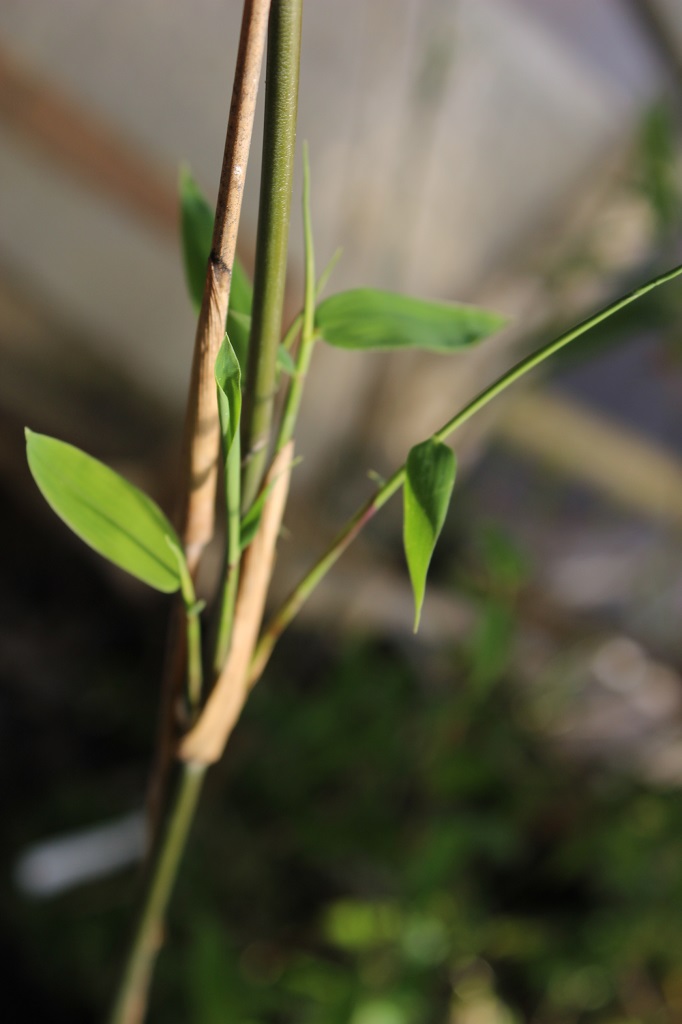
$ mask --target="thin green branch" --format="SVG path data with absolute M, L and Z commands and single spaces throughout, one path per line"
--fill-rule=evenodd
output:
M 201 645 L 201 626 L 199 614 L 199 609 L 196 605 L 186 609 L 188 657 L 187 676 L 187 695 L 191 721 L 194 718 L 200 706 L 203 686 L 203 679 Z
M 187 691 L 186 695 L 190 718 L 193 719 L 198 711 L 202 695 L 203 681 L 200 614 L 205 602 L 197 602 L 192 576 L 182 550 L 167 536 L 166 541 L 176 557 L 181 584 L 181 594 L 185 610 L 187 653 Z
M 255 499 L 265 472 L 271 435 L 277 376 L 277 353 L 281 334 L 295 145 L 302 10 L 302 0 L 276 0 L 272 6 L 268 32 L 264 140 L 252 318 L 244 423 L 244 467 L 242 493 L 242 511 L 247 510 Z
M 255 652 L 252 665 L 251 677 L 254 681 L 260 676 L 278 639 L 299 611 L 310 595 L 369 520 L 401 487 L 405 478 L 405 465 L 397 470 L 351 518 L 339 533 L 325 553 L 296 586 L 266 626 Z M 682 264 L 662 274 L 583 321 L 570 330 L 523 359 L 485 389 L 432 435 L 437 440 L 444 441 L 475 414 L 506 389 L 558 351 L 589 330 L 649 292 L 682 274 Z
M 241 511 L 240 489 L 241 485 L 240 476 L 241 471 L 240 442 L 238 430 L 234 437 L 226 462 L 226 481 L 227 527 L 225 568 L 221 597 L 218 629 L 213 660 L 214 673 L 218 675 L 226 660 L 230 645 L 239 579 L 239 567 L 241 551 L 240 533 Z
M 315 300 L 319 298 L 325 287 L 342 254 L 342 249 L 339 247 L 334 253 L 323 271 L 317 283 L 315 294 Z M 294 319 L 287 330 L 282 342 L 282 347 L 289 351 L 291 350 L 303 324 L 304 311 L 302 309 Z
M 180 861 L 194 816 L 207 766 L 191 763 L 182 766 L 170 810 L 150 867 L 149 877 L 116 999 L 107 1024 L 139 1024 L 144 1019 L 153 969 L 162 941 L 163 922 Z

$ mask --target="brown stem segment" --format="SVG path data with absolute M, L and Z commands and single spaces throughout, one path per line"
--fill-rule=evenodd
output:
M 271 0 L 245 0 L 240 40 L 216 211 L 213 241 L 196 335 L 185 426 L 184 455 L 184 475 L 179 524 L 190 570 L 195 575 L 203 549 L 212 537 L 219 450 L 219 430 L 214 369 L 216 356 L 224 335 L 239 221 Z
M 293 455 L 293 442 L 289 442 L 275 458 L 264 483 L 269 492 L 258 533 L 243 556 L 233 628 L 233 636 L 227 661 L 206 703 L 197 723 L 184 737 L 180 745 L 179 755 L 182 760 L 203 764 L 211 764 L 218 760 L 237 721 L 249 692 L 248 677 L 251 660 L 261 624 L 274 561 L 276 543 L 287 498 Z
M 203 549 L 212 537 L 220 442 L 214 366 L 217 353 L 224 336 L 238 226 L 268 24 L 270 0 L 245 0 L 240 39 L 216 210 L 212 247 L 196 334 L 183 442 L 183 474 L 178 523 L 191 575 L 195 577 Z M 186 653 L 180 616 L 176 614 L 171 624 L 164 674 L 155 761 L 152 768 L 148 800 L 152 835 L 156 832 L 162 812 L 169 772 L 182 723 L 177 720 L 185 669 Z

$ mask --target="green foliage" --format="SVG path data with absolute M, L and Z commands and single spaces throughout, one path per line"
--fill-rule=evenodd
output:
M 497 551 L 505 583 L 482 613 L 473 638 L 454 659 L 469 688 L 435 695 L 419 686 L 403 662 L 387 669 L 381 657 L 348 658 L 322 702 L 315 693 L 318 665 L 306 691 L 295 693 L 295 714 L 288 719 L 281 690 L 264 709 L 256 763 L 248 764 L 249 743 L 225 814 L 216 862 L 231 865 L 225 888 L 241 955 L 216 982 L 216 964 L 232 955 L 233 941 L 216 917 L 214 892 L 206 902 L 207 924 L 185 969 L 197 975 L 189 987 L 190 1019 L 207 1024 L 227 1018 L 238 1024 L 414 1024 L 458 1018 L 459 1003 L 474 991 L 498 1021 L 507 1021 L 505 979 L 523 964 L 518 1010 L 533 1020 L 545 1005 L 561 1021 L 613 1005 L 619 965 L 636 963 L 644 973 L 654 960 L 666 970 L 668 943 L 680 934 L 673 920 L 662 943 L 645 899 L 625 943 L 619 928 L 609 929 L 609 911 L 617 897 L 656 896 L 659 877 L 638 886 L 636 857 L 623 840 L 633 839 L 629 820 L 601 838 L 604 856 L 597 897 L 579 871 L 581 847 L 565 860 L 548 858 L 542 841 L 574 794 L 536 771 L 546 757 L 526 729 L 509 730 L 513 709 L 502 695 L 515 633 L 513 598 L 520 584 L 515 565 Z M 227 491 L 227 544 L 213 650 L 204 657 L 194 584 L 174 530 L 157 505 L 111 470 L 68 444 L 27 431 L 28 463 L 41 491 L 60 517 L 94 549 L 141 580 L 166 593 L 181 590 L 185 602 L 188 724 L 201 715 L 204 662 L 219 677 L 229 649 L 237 593 L 250 595 L 247 574 L 240 579 L 240 554 L 261 523 L 268 455 L 291 440 L 308 363 L 318 337 L 339 348 L 366 350 L 413 349 L 441 353 L 463 350 L 503 327 L 503 317 L 471 306 L 426 301 L 372 289 L 354 289 L 317 303 L 306 151 L 304 172 L 305 300 L 286 338 L 299 348 L 279 345 L 294 151 L 301 3 L 273 7 L 267 69 L 279 86 L 267 92 L 261 214 L 256 260 L 259 299 L 250 359 L 253 289 L 241 265 L 235 260 L 225 337 L 215 367 Z M 678 267 L 606 308 L 519 362 L 456 414 L 433 437 L 412 449 L 406 462 L 353 518 L 289 598 L 292 616 L 363 524 L 404 484 L 404 547 L 415 599 L 415 632 L 419 624 L 428 570 L 456 480 L 456 458 L 443 441 L 466 420 L 531 369 L 621 308 L 682 272 Z M 159 936 L 190 811 L 169 800 L 168 826 L 155 849 L 136 940 L 122 991 L 137 1011 L 146 997 L 132 985 L 152 972 L 145 958 Z M 180 179 L 183 258 L 191 302 L 200 309 L 212 247 L 214 213 L 186 169 Z M 677 213 L 678 197 L 672 185 L 669 125 L 652 117 L 646 148 L 649 192 L 660 222 L 666 226 Z M 272 865 L 272 850 L 310 884 L 306 904 L 286 913 L 299 897 L 286 871 Z M 249 365 L 245 461 L 240 460 L 242 368 Z M 274 820 L 277 829 L 247 852 L 236 839 Z M 676 896 L 682 892 L 676 856 L 659 865 Z M 584 934 L 584 908 L 595 904 L 599 915 L 592 947 Z M 536 903 L 509 895 L 510 881 L 535 886 Z M 290 619 L 278 614 L 260 636 L 273 642 Z M 544 913 L 547 889 L 561 907 L 553 918 Z M 284 409 L 279 438 L 272 426 L 275 410 Z M 494 688 L 494 715 L 482 713 Z M 229 196 L 221 193 L 220 210 L 229 209 Z
M 494 692 L 475 700 L 470 686 L 478 656 L 469 644 L 439 657 L 436 673 L 412 660 L 411 644 L 376 642 L 333 653 L 310 634 L 291 635 L 270 677 L 253 694 L 227 764 L 216 769 L 171 913 L 152 1017 L 167 1024 L 346 1024 L 367 1011 L 401 1013 L 408 1024 L 440 1024 L 447 1019 L 612 1024 L 626 1020 L 621 999 L 652 1000 L 650 1019 L 669 1024 L 676 1018 L 664 1001 L 678 991 L 682 942 L 682 807 L 677 789 L 660 789 L 602 770 L 586 771 L 546 742 L 526 714 L 519 688 L 509 689 L 510 665 L 503 666 Z M 89 639 L 88 660 L 75 668 L 88 682 L 89 701 L 69 697 L 70 756 L 60 767 L 58 789 L 43 800 L 27 800 L 25 786 L 8 787 L 14 835 L 46 835 L 67 820 L 75 826 L 126 808 L 127 779 L 140 773 L 147 759 L 146 724 L 155 711 L 156 694 L 147 686 L 145 653 Z M 93 1019 L 111 984 L 111 964 L 126 933 L 130 872 L 44 902 L 28 902 L 7 886 L 0 908 L 6 936 L 47 1019 Z M 8 735 L 20 781 L 36 761 L 49 764 L 56 733 L 41 733 L 43 746 L 21 754 L 22 739 Z M 115 606 L 116 628 L 143 641 L 148 631 L 126 605 Z M 92 753 L 92 707 L 107 709 L 116 726 Z M 74 589 L 97 631 L 99 621 L 78 577 Z M 28 689 L 15 698 L 26 714 L 37 697 Z M 489 570 L 472 565 L 476 579 Z M 99 672 L 103 648 L 110 657 Z
M 241 519 L 240 526 L 240 546 L 243 551 L 249 545 L 254 538 L 258 530 L 266 502 L 273 485 L 272 483 L 261 491 L 251 506 Z
M 231 793 L 214 794 L 214 813 L 205 818 L 202 853 L 193 859 L 192 896 L 212 923 L 213 943 L 192 941 L 192 964 L 183 963 L 186 979 L 196 969 L 205 982 L 221 956 L 230 991 L 221 998 L 219 980 L 210 986 L 227 1015 L 239 1001 L 239 1022 L 345 1024 L 369 1010 L 400 1014 L 407 1024 L 441 1021 L 477 1010 L 485 1019 L 608 1023 L 622 1019 L 619 995 L 625 985 L 643 993 L 662 982 L 674 985 L 682 936 L 678 907 L 682 892 L 682 864 L 676 852 L 682 839 L 682 816 L 678 796 L 600 771 L 590 774 L 552 752 L 527 719 L 518 693 L 505 686 L 508 664 L 494 692 L 480 700 L 469 689 L 477 655 L 467 646 L 451 653 L 451 676 L 436 683 L 423 668 L 412 669 L 403 649 L 374 644 L 347 651 L 321 673 L 319 652 L 289 673 L 285 662 L 249 705 L 230 769 Z M 207 998 L 197 991 L 183 1018 L 202 1022 L 194 1007 Z M 290 656 L 311 645 L 300 637 L 291 640 Z M 183 953 L 169 950 L 178 966 Z M 231 871 L 223 869 L 229 851 Z
M 230 294 L 230 304 L 233 312 L 248 316 L 251 315 L 253 295 L 253 291 L 251 282 L 240 260 L 236 258 L 234 263 Z M 230 321 L 228 312 L 228 327 Z
M 214 221 L 214 212 L 188 170 L 183 166 L 180 175 L 180 202 L 183 261 L 188 289 L 192 303 L 197 314 L 201 306 L 207 266 L 211 250 Z M 240 261 L 235 259 L 232 276 L 229 307 L 226 328 L 238 357 L 240 366 L 246 367 L 252 300 L 252 286 Z
M 460 350 L 480 341 L 505 325 L 504 317 L 471 306 L 431 302 L 374 289 L 356 289 L 339 293 L 325 300 L 316 309 L 315 328 L 326 342 L 340 348 L 369 350 L 378 349 L 415 348 L 444 353 Z
M 682 202 L 682 190 L 679 179 L 677 164 L 677 140 L 676 117 L 669 104 L 658 102 L 647 112 L 642 125 L 640 143 L 641 186 L 655 216 L 660 234 L 668 234 L 679 220 Z
M 223 453 L 226 460 L 239 429 L 242 402 L 240 365 L 227 333 L 217 355 L 215 367 L 215 374 L 218 396 L 218 406 L 221 429 Z
M 179 187 L 183 262 L 188 290 L 194 309 L 198 314 L 202 301 L 208 260 L 211 248 L 214 222 L 214 213 L 187 168 L 183 166 L 180 172 Z
M 294 376 L 297 371 L 296 364 L 293 358 L 287 349 L 282 345 L 280 345 L 277 354 L 277 362 L 279 370 L 290 376 Z
M 168 543 L 169 538 L 179 549 L 180 543 L 171 524 L 158 506 L 147 496 L 104 464 L 71 445 L 26 429 L 27 459 L 34 479 L 46 500 L 60 518 L 87 544 L 113 563 L 159 591 L 170 593 L 178 590 L 182 583 L 176 558 Z
M 405 553 L 415 600 L 415 612 L 414 631 L 418 629 L 425 590 L 427 573 L 435 546 L 445 520 L 455 480 L 456 462 L 454 454 L 448 446 L 437 441 L 430 439 L 412 448 L 407 459 L 404 492 L 404 523 L 403 536 Z

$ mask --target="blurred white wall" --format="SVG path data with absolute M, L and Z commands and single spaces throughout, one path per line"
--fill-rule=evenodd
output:
M 345 255 L 333 279 L 336 285 L 374 284 L 449 299 L 489 298 L 492 276 L 520 265 L 533 236 L 588 185 L 594 173 L 633 133 L 644 110 L 663 85 L 661 61 L 634 22 L 629 4 L 608 0 L 308 0 L 305 13 L 299 139 L 308 138 L 312 157 L 314 223 L 320 265 L 342 244 Z M 172 184 L 180 161 L 187 161 L 210 195 L 214 195 L 220 165 L 241 5 L 213 0 L 120 0 L 102 5 L 85 0 L 5 0 L 0 7 L 0 44 L 24 67 L 98 119 L 158 168 L 159 179 Z M 0 120 L 0 263 L 99 351 L 121 363 L 127 373 L 177 408 L 184 397 L 193 330 L 176 244 L 107 195 L 85 186 L 45 151 Z M 407 355 L 388 361 L 322 350 L 315 368 L 317 386 L 305 410 L 312 465 L 335 450 L 337 438 L 363 412 L 385 375 L 396 372 L 396 386 L 415 370 Z M 250 168 L 242 235 L 248 253 L 256 224 L 258 134 Z M 293 283 L 302 258 L 298 212 L 291 233 Z M 47 347 L 45 359 L 59 357 Z M 679 16 L 676 0 L 667 6 Z

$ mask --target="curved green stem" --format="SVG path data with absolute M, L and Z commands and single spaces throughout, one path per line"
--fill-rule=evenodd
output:
M 192 578 L 182 550 L 170 537 L 166 537 L 166 541 L 176 557 L 181 584 L 181 594 L 185 610 L 187 649 L 187 685 L 186 696 L 191 719 L 197 713 L 201 701 L 203 680 L 200 613 L 205 603 L 197 601 Z
M 325 553 L 298 584 L 267 624 L 254 654 L 251 678 L 258 679 L 279 637 L 297 614 L 309 596 L 369 520 L 401 487 L 405 478 L 405 465 L 399 468 L 351 518 L 339 533 Z M 444 441 L 475 414 L 501 393 L 552 355 L 589 330 L 649 292 L 682 274 L 682 264 L 662 274 L 583 321 L 570 330 L 523 359 L 485 389 L 432 435 L 436 440 Z
M 187 669 L 187 695 L 191 720 L 197 714 L 201 700 L 203 684 L 202 656 L 201 651 L 201 627 L 198 607 L 186 608 L 187 626 L 188 660 Z
M 280 341 L 285 282 L 296 129 L 302 8 L 302 0 L 276 0 L 271 7 L 268 38 L 263 156 L 252 319 L 245 404 L 244 467 L 242 486 L 242 511 L 247 510 L 256 498 L 267 463 L 276 389 L 277 352 Z
M 317 300 L 326 286 L 331 275 L 342 254 L 342 249 L 339 247 L 334 253 L 322 273 L 317 283 L 315 294 Z M 303 324 L 304 311 L 302 309 L 291 323 L 282 340 L 282 345 L 287 351 L 291 350 Z
M 139 1024 L 144 1019 L 153 969 L 161 943 L 165 914 L 189 831 L 194 817 L 206 770 L 206 765 L 187 763 L 182 766 L 171 806 L 151 864 L 135 930 L 114 1004 L 108 1019 L 108 1024 Z
M 226 660 L 230 644 L 239 578 L 239 567 L 241 551 L 240 524 L 241 520 L 240 505 L 240 474 L 241 470 L 240 447 L 240 438 L 237 430 L 233 439 L 226 463 L 227 545 L 225 563 L 226 567 L 221 597 L 218 631 L 213 660 L 213 668 L 216 675 L 220 672 Z

